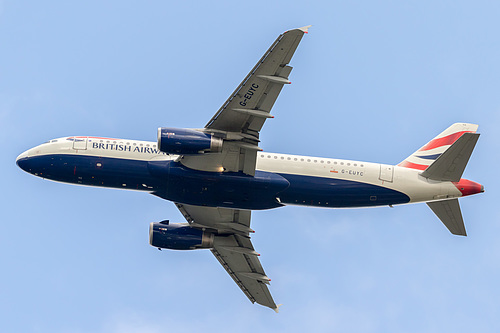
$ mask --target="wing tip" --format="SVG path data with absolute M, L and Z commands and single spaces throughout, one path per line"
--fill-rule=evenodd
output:
M 301 31 L 306 34 L 308 33 L 308 29 L 313 25 L 308 25 L 306 26 L 290 30 L 287 30 L 285 33 L 295 30 L 297 30 Z
M 305 26 L 297 29 L 303 31 L 304 33 L 308 33 L 308 29 L 313 25 L 309 25 Z
M 279 308 L 284 304 L 280 304 L 276 305 L 276 308 L 272 309 L 277 313 L 279 313 Z

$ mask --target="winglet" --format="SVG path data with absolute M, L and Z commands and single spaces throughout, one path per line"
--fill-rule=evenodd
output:
M 309 26 L 305 26 L 297 29 L 303 31 L 304 33 L 308 33 L 308 29 L 313 25 L 307 25 Z
M 279 307 L 280 307 L 284 304 L 279 304 L 275 307 L 277 308 L 272 309 L 277 313 L 279 313 Z

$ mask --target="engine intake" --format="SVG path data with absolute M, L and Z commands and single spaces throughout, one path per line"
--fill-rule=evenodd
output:
M 214 234 L 190 227 L 187 223 L 179 223 L 169 224 L 167 220 L 162 222 L 154 222 L 150 224 L 149 237 L 150 246 L 151 245 L 158 248 L 162 248 L 180 250 L 188 250 L 206 248 L 212 248 L 213 246 Z
M 203 152 L 221 152 L 223 140 L 210 134 L 190 129 L 183 129 L 162 127 L 158 129 L 158 146 L 160 151 L 172 154 L 197 154 Z

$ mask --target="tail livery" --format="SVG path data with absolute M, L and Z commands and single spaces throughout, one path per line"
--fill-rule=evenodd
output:
M 455 123 L 407 158 L 398 165 L 403 167 L 421 170 L 425 170 L 456 142 L 464 133 L 476 133 L 478 126 L 479 125 L 463 123 Z
M 479 125 L 463 123 L 455 123 L 448 128 L 403 161 L 398 166 L 414 169 L 422 170 L 421 176 L 433 181 L 440 181 L 444 182 L 451 181 L 464 196 L 484 192 L 484 187 L 478 183 L 461 178 L 467 164 L 477 141 L 480 136 L 476 132 Z M 465 226 L 463 220 L 459 204 L 458 199 L 437 198 L 437 200 L 426 203 L 449 230 L 453 234 L 466 236 Z

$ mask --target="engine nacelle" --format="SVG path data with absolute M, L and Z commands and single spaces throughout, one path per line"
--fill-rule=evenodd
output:
M 190 129 L 167 128 L 163 127 L 158 129 L 158 146 L 160 151 L 172 154 L 197 154 L 201 152 L 221 152 L 223 140 L 207 133 L 205 133 Z
M 167 220 L 162 222 L 154 222 L 150 224 L 149 236 L 150 240 L 149 241 L 152 246 L 159 248 L 163 248 L 179 250 L 188 250 L 206 248 L 212 248 L 213 246 L 214 234 L 190 227 L 187 223 L 178 223 L 170 224 Z

